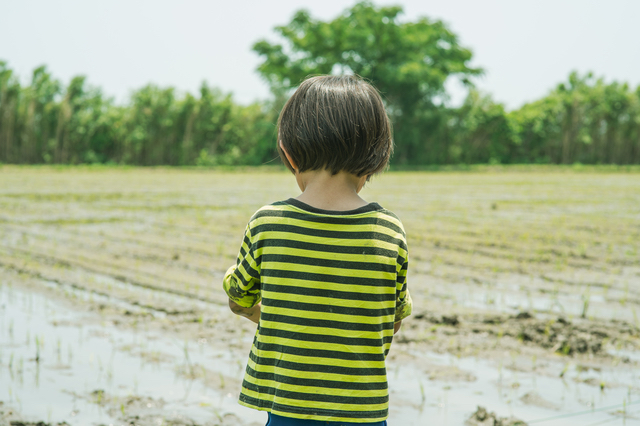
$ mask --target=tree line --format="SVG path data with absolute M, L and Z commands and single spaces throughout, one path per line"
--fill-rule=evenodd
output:
M 197 96 L 188 93 L 179 95 L 175 89 L 148 85 L 133 92 L 127 105 L 119 105 L 96 88 L 88 85 L 84 76 L 74 77 L 66 87 L 43 66 L 34 70 L 30 84 L 23 87 L 4 62 L 0 62 L 0 162 L 30 164 L 46 163 L 67 164 L 92 163 L 108 163 L 142 165 L 179 165 L 258 164 L 268 160 L 272 152 L 276 113 L 267 102 L 245 106 L 234 102 L 231 95 L 203 83 Z
M 546 96 L 507 113 L 503 106 L 493 101 L 490 97 L 471 90 L 465 102 L 460 108 L 447 110 L 451 121 L 441 127 L 444 136 L 440 139 L 445 145 L 441 150 L 449 155 L 439 161 L 446 164 L 467 163 L 500 163 L 504 164 L 523 163 L 562 164 L 640 164 L 640 86 L 633 91 L 626 83 L 613 82 L 609 83 L 588 73 L 581 76 L 573 71 L 564 83 L 559 84 Z
M 263 59 L 258 71 L 271 88 L 272 98 L 245 106 L 234 101 L 231 95 L 203 83 L 197 95 L 151 85 L 135 90 L 126 104 L 117 104 L 81 76 L 75 77 L 65 86 L 44 66 L 34 69 L 29 85 L 22 85 L 7 63 L 0 61 L 0 163 L 40 164 L 106 163 L 140 165 L 260 165 L 275 159 L 276 121 L 280 108 L 302 79 L 313 74 L 355 73 L 371 81 L 381 91 L 394 126 L 395 153 L 391 164 L 406 166 L 485 163 L 620 164 L 640 164 L 640 86 L 634 90 L 626 84 L 574 73 L 539 100 L 510 111 L 473 87 L 473 79 L 484 72 L 468 65 L 473 56 L 443 22 L 422 17 L 415 22 L 401 22 L 402 7 L 377 7 L 367 1 L 356 4 L 331 21 L 315 20 L 305 10 L 296 13 L 289 24 L 275 28 L 281 43 L 259 40 L 252 48 Z M 468 87 L 468 96 L 461 107 L 448 107 L 445 81 L 456 78 Z

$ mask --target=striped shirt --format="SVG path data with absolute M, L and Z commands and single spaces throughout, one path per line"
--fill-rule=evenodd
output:
M 320 210 L 293 199 L 266 206 L 257 211 L 248 224 L 236 265 L 230 268 L 224 278 L 224 289 L 231 300 L 244 307 L 252 307 L 261 301 L 261 316 L 249 358 L 239 400 L 242 405 L 292 418 L 360 423 L 382 421 L 388 417 L 388 390 L 385 362 L 393 337 L 393 324 L 411 314 L 411 302 L 406 283 L 408 256 L 405 234 L 401 222 L 394 214 L 375 203 L 346 212 Z

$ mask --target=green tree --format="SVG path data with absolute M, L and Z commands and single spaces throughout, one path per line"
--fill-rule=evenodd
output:
M 198 100 L 193 130 L 194 149 L 190 159 L 192 161 L 197 161 L 196 158 L 211 158 L 211 164 L 225 162 L 220 160 L 230 148 L 227 146 L 227 138 L 228 134 L 231 129 L 231 123 L 234 105 L 231 95 L 225 95 L 219 89 L 211 88 L 206 83 L 202 83 L 200 90 L 200 99 Z
M 456 130 L 451 132 L 451 142 L 449 146 L 447 163 L 464 163 L 468 164 L 487 163 L 507 163 L 512 162 L 514 152 L 512 128 L 503 106 L 493 101 L 491 97 L 472 89 L 461 107 L 450 112 L 451 118 L 448 123 L 450 128 Z
M 128 129 L 128 134 L 125 143 L 125 149 L 124 162 L 145 165 L 174 164 L 177 160 L 171 146 L 177 139 L 179 131 L 175 126 L 177 117 L 177 105 L 173 88 L 162 89 L 154 85 L 148 85 L 132 94 L 132 101 L 127 111 L 126 121 Z
M 430 151 L 443 149 L 428 135 L 440 135 L 443 131 L 442 102 L 446 99 L 445 82 L 450 78 L 459 78 L 464 84 L 470 84 L 469 78 L 481 74 L 481 69 L 469 67 L 472 51 L 461 46 L 456 35 L 441 21 L 422 18 L 415 22 L 400 22 L 402 7 L 375 7 L 371 2 L 360 2 L 332 21 L 325 22 L 314 19 L 304 10 L 296 13 L 288 25 L 275 28 L 285 43 L 279 44 L 263 40 L 256 42 L 252 49 L 264 59 L 258 70 L 269 84 L 277 99 L 282 99 L 306 77 L 314 74 L 355 73 L 371 81 L 382 93 L 395 126 L 396 160 L 402 163 L 419 163 L 427 160 L 446 161 Z
M 105 124 L 103 120 L 106 112 L 111 106 L 111 101 L 104 99 L 100 90 L 86 85 L 86 76 L 75 76 L 71 81 L 57 109 L 57 122 L 55 130 L 55 139 L 51 140 L 44 154 L 54 162 L 71 164 L 101 162 L 100 152 L 104 150 L 102 144 L 110 142 L 104 140 Z
M 7 67 L 6 62 L 0 60 L 0 162 L 15 162 L 18 158 L 15 148 L 16 130 L 18 123 L 18 115 L 20 95 L 21 89 L 18 81 L 13 74 L 13 71 Z
M 23 88 L 21 105 L 22 109 L 19 113 L 22 123 L 22 136 L 20 140 L 20 162 L 27 163 L 38 163 L 51 157 L 44 158 L 46 151 L 51 139 L 55 136 L 58 112 L 57 98 L 61 91 L 61 85 L 59 81 L 53 78 L 45 66 L 39 66 L 33 72 L 30 86 Z
M 590 73 L 581 76 L 575 72 L 570 74 L 567 82 L 560 84 L 545 97 L 528 104 L 508 114 L 513 142 L 516 147 L 512 161 L 525 162 L 569 163 L 579 163 L 640 164 L 640 100 L 637 94 L 632 92 L 628 85 L 614 82 L 607 85 L 601 77 L 597 79 Z

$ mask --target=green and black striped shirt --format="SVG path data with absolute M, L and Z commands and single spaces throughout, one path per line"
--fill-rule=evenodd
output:
M 393 337 L 393 324 L 411 314 L 411 302 L 406 283 L 408 256 L 405 234 L 401 222 L 394 214 L 375 203 L 350 211 L 328 211 L 317 209 L 294 199 L 266 206 L 257 211 L 248 224 L 236 265 L 230 268 L 224 279 L 224 288 L 230 299 L 245 307 L 251 307 L 261 301 L 261 315 L 248 362 L 239 401 L 243 405 L 283 416 L 304 419 L 361 423 L 381 421 L 388 417 L 388 390 L 385 362 Z

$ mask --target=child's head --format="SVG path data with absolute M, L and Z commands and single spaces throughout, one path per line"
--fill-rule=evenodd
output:
M 280 156 L 289 169 L 294 171 L 280 147 L 280 142 L 296 165 L 297 171 L 301 172 L 326 169 L 333 174 L 343 171 L 359 176 L 371 175 L 382 171 L 388 163 L 393 148 L 390 123 L 377 90 L 358 76 L 327 76 L 311 77 L 303 82 L 283 108 L 278 121 L 278 149 Z

